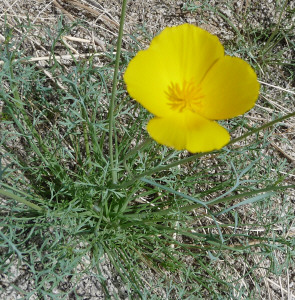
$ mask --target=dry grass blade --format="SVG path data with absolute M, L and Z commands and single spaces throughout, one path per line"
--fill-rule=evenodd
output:
M 73 22 L 76 20 L 72 15 L 57 2 L 57 0 L 53 0 L 53 2 L 52 3 L 63 13 Z M 105 43 L 101 40 L 94 36 L 93 35 L 93 39 L 97 45 L 101 47 L 103 51 L 106 51 Z M 82 27 L 83 31 L 88 32 L 83 28 Z
M 100 53 L 86 53 L 62 55 L 61 56 L 57 55 L 54 55 L 54 59 L 58 60 L 56 61 L 66 60 L 70 60 L 82 58 L 93 57 L 101 57 L 105 55 L 106 54 L 102 52 Z M 20 62 L 24 63 L 27 63 L 41 61 L 48 61 L 53 59 L 53 55 L 49 55 L 51 56 L 35 57 L 27 59 L 24 59 Z M 0 61 L 0 65 L 4 65 L 4 61 Z

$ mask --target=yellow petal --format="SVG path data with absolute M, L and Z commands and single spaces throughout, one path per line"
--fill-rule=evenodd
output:
M 171 107 L 168 105 L 167 94 L 170 85 L 180 83 L 194 81 L 196 85 L 200 82 L 216 60 L 224 56 L 224 51 L 222 46 L 217 37 L 198 27 L 188 24 L 178 26 L 164 29 L 160 34 L 153 39 L 150 46 L 147 50 L 141 51 L 131 60 L 124 75 L 124 79 L 129 93 L 133 98 L 144 106 L 148 110 L 156 116 L 165 116 L 171 113 Z
M 258 97 L 260 87 L 255 72 L 248 63 L 239 58 L 225 56 L 225 57 L 217 61 L 209 71 L 201 84 L 202 92 L 204 96 L 202 103 L 198 111 L 201 115 L 209 119 L 220 120 L 235 117 L 244 113 L 253 107 Z
M 201 152 L 205 152 L 220 149 L 228 143 L 230 139 L 229 132 L 217 123 L 218 122 L 208 120 L 193 112 L 187 111 L 188 112 L 167 116 L 169 117 L 156 117 L 149 121 L 147 129 L 151 137 L 159 143 L 176 149 L 177 150 L 181 150 L 185 149 L 192 153 Z

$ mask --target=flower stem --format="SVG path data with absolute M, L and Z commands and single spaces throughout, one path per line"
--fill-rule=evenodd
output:
M 260 127 L 253 129 L 250 131 L 241 136 L 230 141 L 226 146 L 228 146 L 246 138 L 247 137 L 262 130 L 272 126 L 275 124 L 285 120 L 291 117 L 295 116 L 295 111 L 284 116 L 274 120 L 265 124 Z
M 123 0 L 121 15 L 120 21 L 120 25 L 117 44 L 116 58 L 115 65 L 113 81 L 112 91 L 109 110 L 109 149 L 110 163 L 112 175 L 112 180 L 115 185 L 117 182 L 117 172 L 115 168 L 114 162 L 113 143 L 114 121 L 114 115 L 115 99 L 117 90 L 118 74 L 120 57 L 122 41 L 123 31 L 124 22 L 126 10 L 127 0 Z

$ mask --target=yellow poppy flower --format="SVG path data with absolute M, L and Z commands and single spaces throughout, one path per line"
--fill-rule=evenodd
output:
M 259 85 L 256 74 L 249 64 L 241 59 L 224 55 L 224 49 L 217 37 L 196 26 L 188 24 L 164 29 L 160 34 L 153 39 L 148 50 L 139 51 L 130 62 L 125 73 L 124 78 L 129 94 L 155 116 L 147 125 L 147 129 L 151 137 L 159 143 L 180 150 L 185 149 L 192 153 L 209 151 L 220 149 L 229 142 L 230 136 L 226 129 L 214 121 L 231 118 L 242 114 L 251 109 L 254 105 L 259 93 Z

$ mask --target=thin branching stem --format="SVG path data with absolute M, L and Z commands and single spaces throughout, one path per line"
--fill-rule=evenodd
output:
M 118 75 L 120 58 L 121 48 L 122 43 L 123 29 L 125 17 L 127 2 L 127 0 L 123 0 L 121 15 L 120 21 L 120 25 L 117 44 L 116 58 L 115 65 L 113 81 L 112 91 L 109 110 L 109 149 L 110 163 L 112 175 L 112 180 L 115 185 L 117 182 L 117 172 L 115 166 L 114 160 L 113 145 L 114 122 L 114 115 L 115 101 L 117 89 Z

